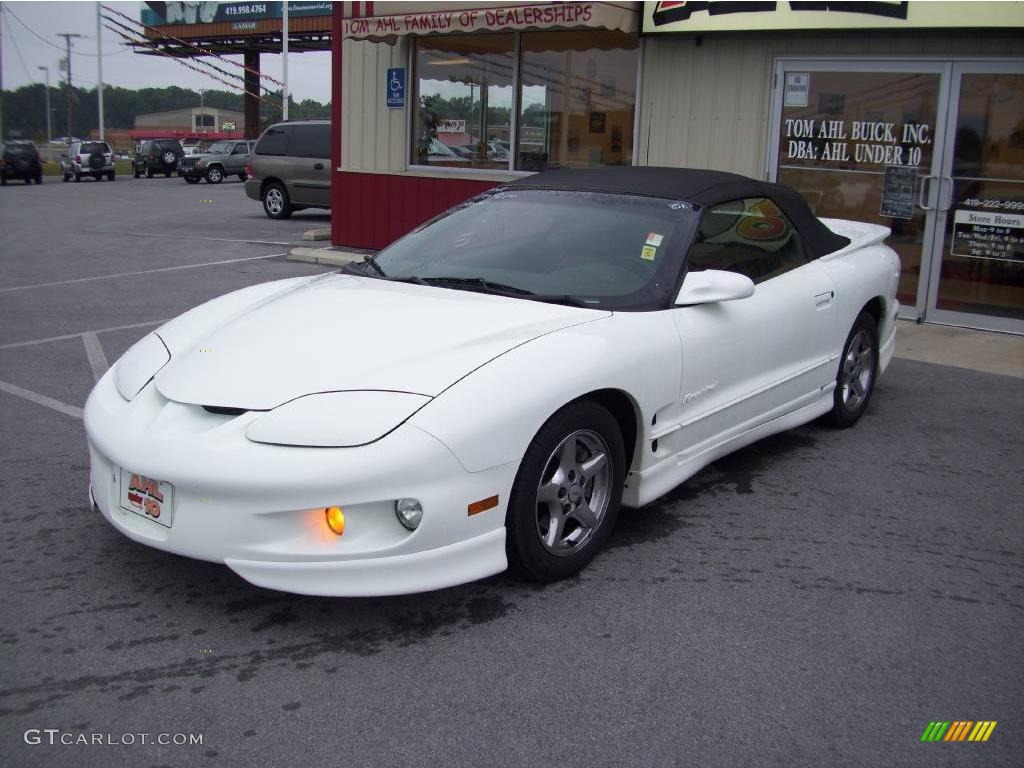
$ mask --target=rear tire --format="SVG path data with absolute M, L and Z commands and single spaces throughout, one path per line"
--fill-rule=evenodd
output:
M 145 172 L 145 174 L 148 179 L 152 179 L 154 177 L 154 173 L 152 169 L 151 168 L 147 168 Z
M 107 179 L 110 181 L 115 181 L 116 179 L 116 172 L 109 172 L 107 175 Z
M 292 214 L 293 210 L 288 194 L 284 186 L 278 182 L 271 182 L 263 189 L 262 200 L 264 209 L 266 214 L 269 218 L 278 220 L 290 218 Z
M 241 174 L 238 174 L 238 177 L 241 182 L 245 182 L 248 178 L 247 174 L 243 173 L 239 173 Z
M 879 368 L 878 337 L 877 324 L 873 316 L 866 312 L 861 312 L 850 330 L 840 358 L 833 400 L 833 409 L 828 415 L 829 422 L 834 426 L 840 428 L 852 427 L 864 413 L 872 395 Z
M 515 574 L 531 581 L 550 582 L 566 578 L 578 572 L 602 549 L 617 520 L 625 473 L 625 448 L 618 423 L 604 407 L 592 401 L 580 401 L 569 405 L 558 411 L 541 427 L 524 456 L 511 491 L 506 514 L 506 550 L 510 567 Z
M 75 183 L 79 183 L 81 180 L 81 174 L 77 171 L 73 174 L 73 178 Z

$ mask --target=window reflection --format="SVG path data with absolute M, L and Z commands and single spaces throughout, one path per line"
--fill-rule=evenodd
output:
M 522 170 L 539 171 L 558 165 L 589 166 L 630 164 L 632 157 L 633 129 L 638 58 L 637 37 L 619 32 L 602 30 L 573 33 L 525 33 L 522 38 L 522 58 L 521 117 L 519 125 L 517 167 Z
M 512 76 L 513 68 L 513 34 L 457 35 L 417 40 L 417 75 L 414 162 L 425 165 L 470 168 L 508 168 L 513 98 Z

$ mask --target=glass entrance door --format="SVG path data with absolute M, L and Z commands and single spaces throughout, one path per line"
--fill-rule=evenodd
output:
M 775 110 L 773 152 L 770 167 L 776 181 L 800 191 L 818 217 L 846 219 L 881 224 L 893 232 L 887 242 L 901 257 L 901 276 L 898 294 L 902 316 L 917 318 L 926 304 L 938 188 L 933 182 L 940 174 L 944 137 L 948 66 L 945 62 L 854 61 L 780 61 L 776 68 Z
M 851 61 L 783 60 L 776 63 L 770 177 L 799 191 L 819 217 L 848 219 L 883 224 L 893 232 L 887 243 L 900 254 L 902 269 L 898 296 L 903 317 L 1024 334 L 1024 66 L 1024 62 L 936 61 Z
M 1024 334 L 1024 63 L 988 63 L 966 62 L 953 64 L 950 87 L 951 94 L 946 133 L 949 138 L 944 153 L 935 218 L 937 251 L 929 288 L 927 319 Z

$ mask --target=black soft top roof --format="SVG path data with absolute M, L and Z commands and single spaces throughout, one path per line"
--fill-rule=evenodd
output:
M 726 172 L 698 169 L 645 166 L 615 166 L 590 169 L 561 168 L 537 174 L 512 182 L 509 186 L 517 188 L 545 188 L 642 195 L 689 202 L 701 207 L 711 206 L 738 199 L 766 197 L 775 202 L 798 230 L 816 258 L 849 245 L 849 239 L 835 234 L 814 216 L 806 202 L 798 193 L 787 187 Z

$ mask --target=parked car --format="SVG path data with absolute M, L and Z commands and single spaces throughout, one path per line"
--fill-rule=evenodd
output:
M 38 184 L 42 184 L 42 166 L 37 148 L 32 142 L 20 140 L 9 140 L 2 144 L 2 152 L 0 152 L 0 184 L 6 185 L 9 178 L 24 180 L 27 185 L 33 180 Z
M 138 178 L 144 173 L 147 178 L 151 178 L 157 173 L 162 173 L 169 178 L 176 171 L 178 162 L 184 155 L 184 151 L 178 139 L 148 139 L 141 142 L 136 153 L 133 163 L 134 178 Z
M 113 527 L 138 542 L 174 553 L 224 563 L 254 585 L 298 593 L 345 596 L 407 593 L 447 587 L 512 569 L 530 579 L 547 583 L 579 572 L 610 538 L 620 508 L 649 504 L 718 458 L 767 436 L 823 416 L 837 427 L 851 427 L 866 413 L 876 381 L 893 358 L 900 263 L 881 225 L 816 218 L 792 189 L 727 173 L 646 167 L 552 170 L 503 185 L 453 209 L 362 262 L 350 264 L 340 273 L 300 277 L 248 287 L 202 305 L 146 335 L 99 381 L 85 405 L 84 424 L 90 446 L 92 503 Z
M 116 177 L 113 152 L 107 142 L 97 141 L 86 141 L 84 142 L 72 142 L 67 153 L 61 156 L 60 169 L 63 181 L 68 183 L 71 179 L 80 183 L 82 176 L 90 176 L 100 182 L 104 177 L 113 182 Z
M 205 178 L 208 183 L 217 184 L 222 182 L 226 176 L 234 175 L 244 182 L 247 178 L 247 168 L 249 157 L 255 142 L 240 140 L 222 140 L 213 143 L 205 153 L 182 157 L 178 162 L 178 175 L 184 178 L 187 183 L 196 183 Z
M 287 219 L 295 211 L 307 208 L 330 208 L 330 122 L 322 120 L 302 120 L 275 124 L 267 128 L 256 143 L 246 173 L 245 191 L 250 198 L 261 201 L 267 216 L 273 219 Z

